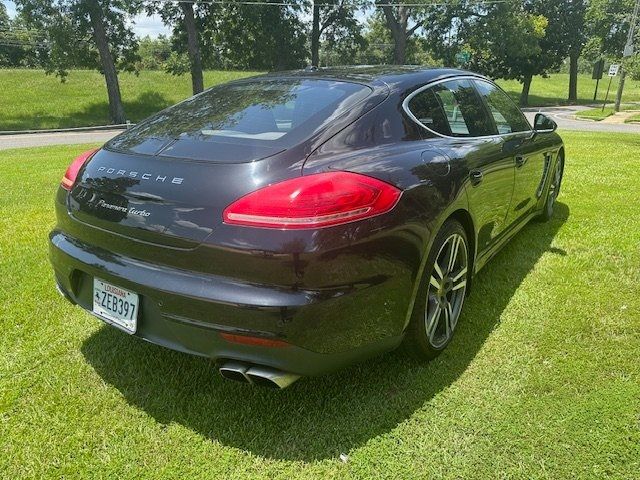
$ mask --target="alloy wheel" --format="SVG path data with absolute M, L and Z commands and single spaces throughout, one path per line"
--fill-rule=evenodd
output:
M 561 161 L 557 161 L 556 164 L 553 179 L 549 187 L 547 206 L 550 213 L 553 211 L 553 207 L 558 195 L 561 180 L 562 176 L 562 166 Z
M 448 343 L 452 336 L 458 321 L 464 301 L 467 283 L 468 253 L 465 239 L 459 234 L 453 233 L 442 245 L 436 257 L 429 282 L 424 322 L 428 340 L 433 348 L 439 349 Z

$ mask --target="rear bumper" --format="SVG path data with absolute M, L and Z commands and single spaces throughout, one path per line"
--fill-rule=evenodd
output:
M 54 268 L 58 288 L 65 297 L 88 311 L 92 310 L 92 279 L 97 277 L 140 294 L 140 311 L 136 336 L 171 349 L 215 359 L 232 359 L 271 367 L 305 376 L 323 374 L 394 348 L 402 341 L 402 333 L 388 336 L 388 328 L 378 328 L 387 334 L 375 336 L 375 323 L 390 312 L 376 312 L 376 303 L 370 300 L 391 286 L 388 281 L 362 290 L 357 288 L 316 291 L 297 290 L 243 283 L 233 279 L 143 262 L 86 244 L 59 231 L 53 231 L 50 236 L 50 258 Z M 231 343 L 220 336 L 223 332 L 282 340 L 290 345 L 285 347 L 269 347 Z M 363 319 L 342 321 L 345 303 L 351 305 L 347 312 L 357 311 L 360 303 Z M 322 345 L 321 349 L 310 349 L 307 345 Z M 318 336 L 324 336 L 324 342 L 315 341 Z M 361 332 L 366 341 L 358 341 Z

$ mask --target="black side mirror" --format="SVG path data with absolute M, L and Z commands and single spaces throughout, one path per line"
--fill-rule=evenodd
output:
M 534 124 L 534 130 L 539 133 L 552 132 L 557 129 L 557 125 L 555 121 L 546 115 L 542 113 L 537 113 L 535 117 Z

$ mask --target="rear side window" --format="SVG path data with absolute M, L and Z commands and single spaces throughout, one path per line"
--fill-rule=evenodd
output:
M 422 125 L 431 130 L 443 135 L 455 137 L 474 137 L 491 135 L 495 134 L 491 120 L 488 116 L 486 110 L 471 81 L 462 79 L 439 83 L 415 95 L 408 103 L 408 109 Z
M 479 93 L 485 101 L 496 125 L 499 134 L 506 134 L 531 130 L 530 125 L 520 110 L 508 96 L 496 86 L 488 82 L 477 80 L 476 83 Z
M 307 138 L 370 94 L 372 89 L 364 85 L 341 81 L 310 79 L 292 79 L 280 78 L 248 80 L 217 86 L 157 114 L 117 137 L 106 146 L 111 149 L 128 152 L 163 155 L 170 152 L 181 157 L 205 160 L 216 155 L 216 144 L 234 145 L 247 151 L 258 151 L 267 154 L 289 148 Z

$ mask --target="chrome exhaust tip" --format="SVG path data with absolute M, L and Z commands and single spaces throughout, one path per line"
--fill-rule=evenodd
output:
M 246 375 L 253 384 L 270 388 L 283 389 L 288 387 L 300 378 L 300 375 L 285 372 L 267 367 L 256 366 L 250 368 L 246 373 Z
M 250 383 L 249 378 L 245 375 L 249 367 L 246 365 L 239 362 L 227 362 L 219 368 L 219 372 L 221 376 L 227 379 L 246 383 Z
M 260 366 L 252 366 L 236 361 L 225 362 L 218 370 L 221 376 L 227 379 L 275 389 L 282 389 L 288 387 L 300 378 L 300 375 L 285 372 L 268 367 Z

